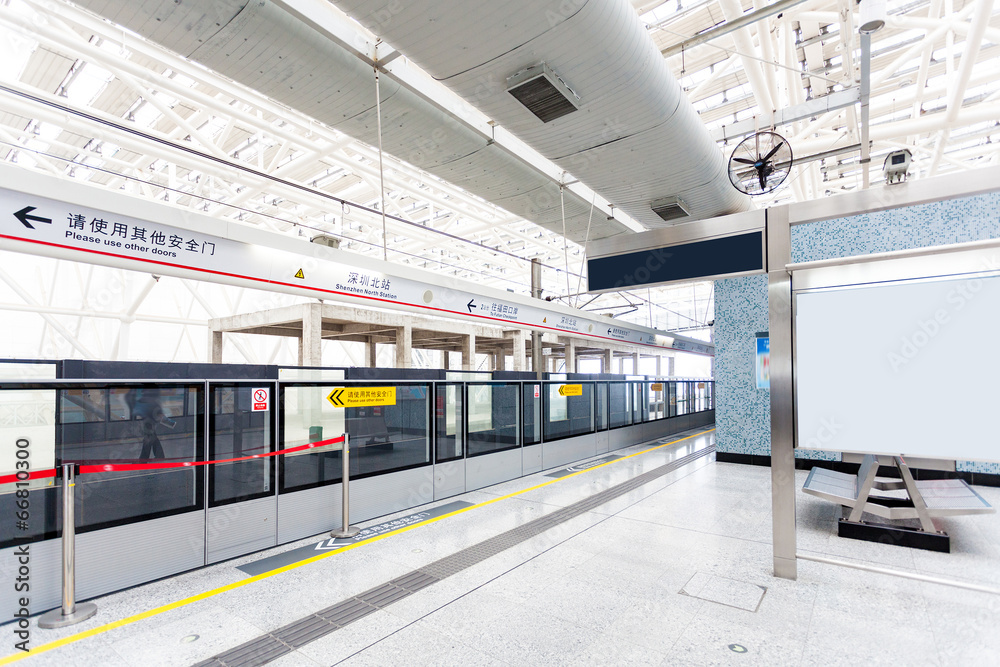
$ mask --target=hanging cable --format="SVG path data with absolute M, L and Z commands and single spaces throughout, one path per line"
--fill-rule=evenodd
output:
M 380 187 L 380 206 L 382 222 L 382 233 L 383 259 L 387 262 L 387 232 L 385 206 L 385 196 L 382 141 L 380 104 L 380 90 L 378 65 L 377 60 L 374 67 L 375 78 L 376 106 L 378 143 Z
M 564 198 L 564 186 L 560 183 L 560 199 L 562 222 L 562 233 L 564 241 L 564 268 L 566 279 L 567 297 L 571 294 L 570 286 L 570 277 L 568 259 L 568 240 L 566 236 L 566 224 Z
M 583 257 L 581 261 L 581 266 L 580 271 L 578 274 L 577 297 L 576 304 L 579 304 L 579 297 L 581 290 L 583 272 L 586 266 L 587 252 L 589 244 L 589 236 L 591 228 L 591 224 L 596 200 L 596 192 L 593 192 L 592 199 L 585 240 Z

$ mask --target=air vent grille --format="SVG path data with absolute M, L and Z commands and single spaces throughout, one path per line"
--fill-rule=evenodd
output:
M 508 92 L 544 123 L 549 122 L 578 110 L 578 98 L 553 71 L 543 64 L 526 69 L 508 78 Z
M 666 222 L 671 222 L 690 215 L 683 202 L 678 197 L 670 197 L 652 202 L 651 207 L 654 213 L 656 213 L 660 218 Z

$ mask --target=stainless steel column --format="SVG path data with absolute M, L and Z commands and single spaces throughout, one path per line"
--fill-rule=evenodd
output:
M 64 464 L 62 485 L 63 497 L 62 564 L 62 601 L 61 608 L 53 610 L 41 616 L 38 622 L 39 628 L 48 629 L 60 628 L 81 622 L 95 615 L 97 611 L 96 604 L 87 602 L 77 605 L 75 601 L 75 527 L 74 504 L 75 464 Z
M 359 528 L 350 526 L 349 513 L 349 435 L 344 433 L 344 439 L 342 447 L 342 529 L 333 531 L 329 534 L 334 538 L 348 538 L 356 536 L 360 532 Z
M 794 437 L 793 426 L 793 387 L 791 277 L 784 268 L 790 261 L 790 229 L 787 206 L 770 208 L 766 212 L 770 361 L 771 460 L 773 556 L 774 576 L 791 579 L 797 578 L 796 545 Z

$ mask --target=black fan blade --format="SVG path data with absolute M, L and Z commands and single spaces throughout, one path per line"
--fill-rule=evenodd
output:
M 776 154 L 777 151 L 783 146 L 784 142 L 781 142 L 770 151 L 763 159 L 763 161 L 767 161 Z
M 757 162 L 754 160 L 742 158 L 734 157 L 733 160 L 742 164 L 753 165 Z
M 766 176 L 764 171 L 760 170 L 758 173 L 758 177 L 760 185 L 762 191 L 766 191 Z

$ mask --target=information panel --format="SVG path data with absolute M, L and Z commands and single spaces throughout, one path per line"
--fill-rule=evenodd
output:
M 597 258 L 588 259 L 588 283 L 590 291 L 625 289 L 668 282 L 732 274 L 741 274 L 765 271 L 765 258 L 764 238 L 762 230 L 746 233 Z
M 1000 388 L 1000 351 L 997 334 L 1000 329 L 1000 276 L 882 283 L 856 288 L 807 291 L 795 295 L 795 371 L 798 448 L 896 455 L 902 454 L 950 460 L 1000 460 Z

